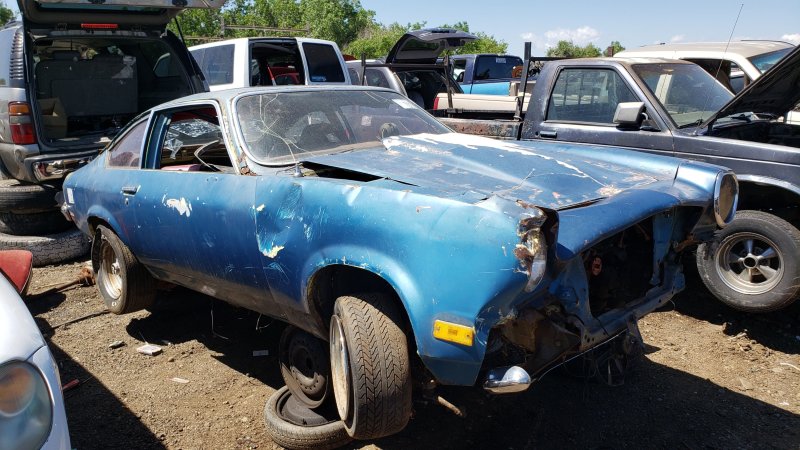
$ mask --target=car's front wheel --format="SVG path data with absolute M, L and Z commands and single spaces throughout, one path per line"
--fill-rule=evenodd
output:
M 800 293 L 800 230 L 781 218 L 761 211 L 739 211 L 731 224 L 716 234 L 713 243 L 702 244 L 698 247 L 696 263 L 699 272 L 708 289 L 722 302 L 736 309 L 751 312 L 766 312 L 780 309 L 792 303 Z
M 362 294 L 355 296 L 345 296 L 337 298 L 330 324 L 331 378 L 337 410 L 344 423 L 349 435 L 357 439 L 375 439 L 399 432 L 406 426 L 412 411 L 410 370 L 408 346 L 406 336 L 401 327 L 402 322 L 400 311 L 388 296 L 377 294 Z
M 97 286 L 109 311 L 115 314 L 122 314 L 134 312 L 149 307 L 153 303 L 155 295 L 155 281 L 147 270 L 136 258 L 130 250 L 119 238 L 115 233 L 105 226 L 99 225 L 96 231 L 92 251 L 92 263 L 96 274 Z

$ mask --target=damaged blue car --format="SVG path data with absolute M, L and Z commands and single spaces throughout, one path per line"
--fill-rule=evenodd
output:
M 551 369 L 600 346 L 611 345 L 610 371 L 641 342 L 636 321 L 668 301 L 685 286 L 679 255 L 733 220 L 739 185 L 730 170 L 708 164 L 627 151 L 609 146 L 540 142 L 510 142 L 454 133 L 406 98 L 387 89 L 353 86 L 252 88 L 194 95 L 158 106 L 135 118 L 92 163 L 66 177 L 62 209 L 93 242 L 92 259 L 100 292 L 112 313 L 127 313 L 147 307 L 153 301 L 157 280 L 177 284 L 286 322 L 279 358 L 286 385 L 267 403 L 267 424 L 276 443 L 297 448 L 385 436 L 403 430 L 412 412 L 412 392 L 430 392 L 438 385 L 479 386 L 493 393 L 521 392 Z M 325 405 L 339 415 L 312 427 L 305 416 L 321 415 Z M 282 420 L 300 435 L 275 424 Z

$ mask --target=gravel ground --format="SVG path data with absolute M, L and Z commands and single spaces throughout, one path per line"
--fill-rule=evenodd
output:
M 352 448 L 564 448 L 767 448 L 800 449 L 800 304 L 769 315 L 749 315 L 733 311 L 714 301 L 692 273 L 688 273 L 689 288 L 665 309 L 647 316 L 639 323 L 646 345 L 646 355 L 626 377 L 624 385 L 612 387 L 554 372 L 521 395 L 493 398 L 476 389 L 443 388 L 440 395 L 467 411 L 464 419 L 437 405 L 417 402 L 411 424 L 400 434 L 372 442 L 356 442 Z M 61 367 L 62 381 L 80 380 L 78 386 L 65 392 L 67 415 L 74 449 L 236 449 L 275 448 L 264 429 L 263 410 L 266 398 L 283 384 L 275 356 L 282 324 L 181 288 L 161 293 L 155 309 L 117 317 L 107 313 L 95 287 L 76 287 L 60 293 L 28 298 L 28 304 Z M 34 269 L 33 294 L 78 275 L 81 263 Z M 146 357 L 135 350 L 146 342 L 163 347 L 160 355 Z M 253 356 L 253 351 L 269 351 L 267 356 Z M 120 348 L 108 347 L 116 341 L 124 343 Z

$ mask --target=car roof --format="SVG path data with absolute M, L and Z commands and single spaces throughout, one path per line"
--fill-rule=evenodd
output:
M 676 43 L 665 44 L 649 45 L 631 49 L 627 49 L 616 54 L 621 57 L 631 55 L 638 53 L 673 52 L 710 52 L 729 53 L 741 55 L 748 58 L 757 55 L 781 49 L 794 47 L 793 45 L 784 41 L 749 40 L 748 41 L 714 42 Z
M 218 90 L 211 92 L 205 92 L 183 97 L 160 105 L 154 108 L 159 110 L 167 108 L 178 107 L 196 102 L 212 100 L 225 103 L 240 95 L 251 93 L 281 93 L 311 91 L 380 91 L 389 92 L 397 94 L 394 90 L 378 87 L 354 85 L 285 85 L 283 86 L 272 86 L 250 87 Z
M 299 43 L 317 43 L 330 44 L 335 43 L 332 41 L 312 38 L 296 37 L 246 37 L 242 38 L 234 38 L 214 41 L 187 47 L 191 50 L 201 49 L 242 42 L 289 42 L 293 41 Z

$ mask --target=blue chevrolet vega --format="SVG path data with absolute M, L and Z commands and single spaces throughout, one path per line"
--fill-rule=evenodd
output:
M 727 169 L 696 162 L 631 152 L 608 146 L 539 142 L 509 142 L 453 133 L 409 100 L 387 89 L 354 86 L 263 88 L 221 91 L 186 97 L 152 109 L 134 119 L 94 161 L 66 178 L 62 210 L 93 240 L 92 260 L 101 294 L 112 313 L 127 313 L 145 308 L 153 301 L 157 280 L 177 284 L 289 323 L 278 355 L 287 385 L 267 406 L 267 423 L 276 442 L 292 447 L 314 446 L 270 421 L 276 420 L 325 439 L 372 439 L 397 432 L 405 427 L 412 410 L 412 379 L 430 390 L 437 385 L 481 386 L 492 393 L 520 392 L 554 367 L 605 344 L 624 357 L 638 343 L 637 320 L 667 302 L 685 286 L 679 255 L 732 221 L 739 190 L 735 176 Z M 306 419 L 327 406 L 338 416 L 316 427 Z

